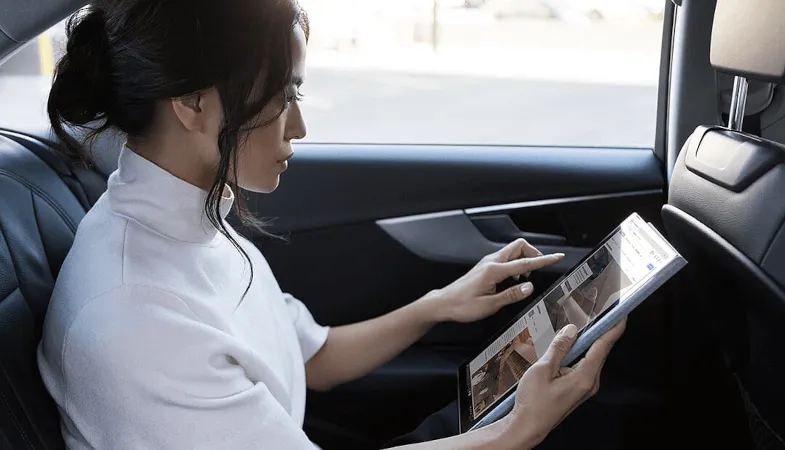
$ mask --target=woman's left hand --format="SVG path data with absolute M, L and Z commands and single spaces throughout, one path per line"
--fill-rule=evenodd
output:
M 423 298 L 438 321 L 446 321 L 466 323 L 476 321 L 492 315 L 504 306 L 523 300 L 533 293 L 533 285 L 527 281 L 497 293 L 497 284 L 511 277 L 517 279 L 522 275 L 526 276 L 533 271 L 553 264 L 564 258 L 563 254 L 544 255 L 523 239 L 519 239 L 496 252 L 485 257 L 465 275 L 443 289 L 432 292 Z

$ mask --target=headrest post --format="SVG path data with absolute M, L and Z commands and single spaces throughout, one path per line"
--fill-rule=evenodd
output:
M 746 78 L 738 76 L 735 76 L 734 81 L 729 116 L 729 121 L 728 125 L 730 129 L 737 131 L 741 131 L 745 114 L 745 110 L 748 91 L 748 82 Z

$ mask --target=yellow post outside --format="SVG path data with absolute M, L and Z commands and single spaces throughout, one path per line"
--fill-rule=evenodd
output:
M 53 76 L 54 70 L 54 50 L 51 37 L 48 32 L 43 32 L 37 39 L 39 58 L 41 75 L 50 77 Z

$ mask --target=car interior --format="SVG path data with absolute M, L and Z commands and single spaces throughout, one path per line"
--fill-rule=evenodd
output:
M 785 449 L 785 368 L 776 331 L 785 320 L 785 103 L 781 85 L 785 83 L 785 4 L 780 0 L 672 0 L 665 7 L 656 119 L 656 140 L 651 150 L 600 147 L 470 146 L 300 144 L 286 183 L 273 196 L 249 196 L 251 210 L 278 218 L 272 230 L 288 235 L 287 243 L 251 234 L 247 236 L 262 249 L 283 289 L 304 301 L 320 324 L 338 325 L 379 316 L 454 280 L 486 254 L 521 236 L 545 252 L 565 252 L 564 261 L 531 275 L 538 291 L 550 285 L 629 214 L 636 212 L 656 226 L 689 261 L 689 266 L 631 314 L 625 335 L 608 358 L 596 401 L 618 409 L 624 448 L 688 448 Z M 50 294 L 81 219 L 104 190 L 124 138 L 107 132 L 94 143 L 95 165 L 85 169 L 61 158 L 47 123 L 37 127 L 0 129 L 0 449 L 63 449 L 58 412 L 39 376 L 35 355 Z M 394 360 L 364 378 L 327 392 L 309 392 L 304 431 L 322 448 L 377 448 L 389 439 L 415 428 L 425 417 L 456 399 L 457 368 L 526 305 L 511 305 L 490 318 L 473 324 L 441 324 Z M 7 0 L 0 3 L 0 63 L 31 40 L 87 3 L 81 0 Z

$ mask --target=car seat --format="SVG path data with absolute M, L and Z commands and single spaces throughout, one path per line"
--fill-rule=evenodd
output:
M 733 98 L 728 126 L 704 126 L 697 128 L 681 149 L 670 182 L 668 203 L 663 209 L 663 218 L 670 240 L 690 262 L 687 272 L 692 289 L 691 297 L 681 300 L 698 306 L 688 318 L 695 330 L 705 326 L 735 395 L 746 419 L 747 447 L 785 449 L 785 360 L 780 358 L 781 344 L 780 327 L 785 328 L 785 146 L 742 131 L 748 79 L 782 84 L 785 80 L 785 32 L 781 25 L 785 17 L 785 3 L 780 0 L 718 0 L 712 32 L 711 63 L 716 70 L 735 76 Z M 684 342 L 685 352 L 689 352 L 689 342 Z
M 60 420 L 56 406 L 43 385 L 36 365 L 36 348 L 41 336 L 43 320 L 59 269 L 72 244 L 77 226 L 91 205 L 106 188 L 105 177 L 91 170 L 74 168 L 59 157 L 46 141 L 17 133 L 0 131 L 0 449 L 64 449 L 60 428 Z

